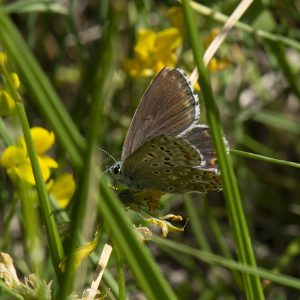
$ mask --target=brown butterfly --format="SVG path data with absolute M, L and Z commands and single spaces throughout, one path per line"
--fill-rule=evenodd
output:
M 116 163 L 111 169 L 118 181 L 128 186 L 129 190 L 123 194 L 124 198 L 139 198 L 149 205 L 151 212 L 156 210 L 161 194 L 166 193 L 205 192 L 211 190 L 219 190 L 221 186 L 221 179 L 214 150 L 207 125 L 198 124 L 198 119 L 200 114 L 198 97 L 194 92 L 190 82 L 181 70 L 165 67 L 154 78 L 147 89 L 134 115 L 124 142 L 121 161 Z

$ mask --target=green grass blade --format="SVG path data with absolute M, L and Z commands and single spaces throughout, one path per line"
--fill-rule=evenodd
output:
M 299 256 L 300 250 L 300 237 L 297 237 L 291 241 L 287 246 L 284 253 L 282 255 L 279 259 L 277 266 L 275 268 L 276 272 L 278 270 L 282 270 L 289 267 L 292 262 L 293 261 Z
M 208 200 L 205 194 L 201 194 L 197 195 L 199 199 L 195 200 L 202 200 L 203 206 L 203 214 L 207 217 L 201 223 L 197 215 L 197 211 L 193 203 L 192 197 L 188 193 L 184 197 L 188 215 L 189 217 L 189 221 L 193 230 L 196 239 L 199 245 L 203 250 L 212 254 L 212 250 L 207 240 L 203 229 L 202 228 L 202 224 L 204 221 L 209 224 L 213 235 L 214 236 L 210 238 L 218 244 L 219 248 L 225 257 L 232 259 L 232 256 L 230 250 L 225 241 L 220 227 L 213 212 L 210 209 L 207 202 Z M 233 271 L 233 275 L 237 284 L 242 288 L 241 276 L 235 271 Z
M 222 175 L 225 196 L 230 222 L 233 230 L 239 257 L 242 263 L 255 267 L 256 263 L 251 243 L 250 236 L 247 225 L 239 192 L 230 157 L 227 153 L 224 143 L 224 137 L 220 123 L 219 113 L 215 103 L 211 87 L 208 74 L 203 62 L 203 51 L 200 40 L 198 39 L 196 27 L 190 6 L 190 2 L 187 0 L 182 1 L 185 23 L 190 40 L 199 74 L 199 84 L 200 84 L 207 110 L 207 117 L 211 130 L 213 141 L 217 152 L 218 160 Z M 246 294 L 248 299 L 264 299 L 263 291 L 258 277 L 243 274 Z
M 20 197 L 21 201 L 21 206 L 22 216 L 24 221 L 23 223 L 25 238 L 25 250 L 28 254 L 30 265 L 30 269 L 32 270 L 42 278 L 44 269 L 44 255 L 45 257 L 44 249 L 42 246 L 40 226 L 40 216 L 39 211 L 38 200 L 33 195 L 32 191 L 32 187 L 28 184 L 21 181 L 17 183 L 18 193 Z
M 209 252 L 212 252 L 211 248 L 207 239 L 204 232 L 203 228 L 202 223 L 197 215 L 197 211 L 194 206 L 192 197 L 188 194 L 186 194 L 185 196 L 184 194 L 185 205 L 189 219 L 195 238 L 202 249 Z
M 276 164 L 287 166 L 291 167 L 300 168 L 300 164 L 298 163 L 288 161 L 284 160 L 276 159 L 269 157 L 252 153 L 247 152 L 233 149 L 230 149 L 230 153 L 235 154 L 240 156 L 263 161 Z
M 260 142 L 252 137 L 246 134 L 244 134 L 241 140 L 241 144 L 252 151 L 255 152 L 259 153 L 265 156 L 275 156 L 276 154 L 276 152 L 272 149 L 264 144 L 265 143 Z
M 203 198 L 205 214 L 207 216 L 207 220 L 209 224 L 215 240 L 218 245 L 221 252 L 225 257 L 229 259 L 233 259 L 230 249 L 225 240 L 224 235 L 224 231 L 222 231 L 220 227 L 214 212 L 213 211 L 209 206 L 207 197 Z M 233 276 L 235 280 L 235 281 L 241 289 L 243 285 L 242 278 L 239 273 L 234 270 L 233 272 Z
M 14 292 L 1 280 L 0 281 L 0 297 L 3 299 L 20 300 L 24 300 L 24 297 Z M 6 294 L 10 298 L 4 298 Z
M 124 262 L 123 257 L 119 250 L 115 246 L 116 260 L 117 262 L 118 278 L 119 296 L 119 300 L 125 300 L 126 298 L 126 292 L 125 277 L 124 266 Z
M 6 126 L 2 118 L 0 118 L 0 136 L 3 142 L 6 147 L 12 144 L 12 142 L 11 138 L 8 133 Z
M 295 289 L 300 290 L 300 280 L 297 278 L 282 274 L 278 274 L 258 267 L 254 267 L 247 265 L 207 252 L 192 248 L 184 244 L 180 244 L 176 242 L 155 237 L 153 241 L 163 248 L 171 248 L 179 252 L 195 257 L 200 260 L 208 263 L 214 265 L 216 265 L 241 272 L 268 280 L 275 283 L 289 287 Z
M 85 164 L 82 170 L 79 178 L 78 197 L 75 206 L 74 204 L 73 222 L 65 274 L 63 280 L 59 297 L 61 299 L 65 299 L 73 286 L 73 275 L 74 271 L 72 254 L 75 248 L 80 235 L 84 220 L 87 217 L 86 212 L 87 204 L 92 196 L 93 195 L 97 195 L 99 178 L 99 169 L 97 166 L 95 153 L 101 127 L 99 125 L 99 121 L 103 120 L 103 115 L 104 101 L 109 100 L 112 90 L 111 86 L 113 70 L 115 59 L 115 54 L 114 50 L 116 46 L 115 40 L 116 36 L 116 24 L 114 19 L 112 19 L 103 35 L 101 42 L 105 45 L 105 49 L 99 50 L 102 55 L 99 64 L 99 71 L 94 79 L 97 83 L 97 88 L 92 100 L 91 115 L 87 132 L 85 159 Z
M 9 18 L 0 9 L 0 42 L 3 48 L 7 51 L 9 56 L 18 67 L 21 73 L 21 79 L 24 83 L 30 95 L 54 131 L 60 143 L 68 153 L 72 163 L 75 168 L 80 168 L 82 165 L 81 151 L 84 147 L 84 141 L 73 121 L 58 97 L 47 77 L 37 62 L 15 26 Z M 18 50 L 22 48 L 22 52 Z
M 53 13 L 62 14 L 66 15 L 68 12 L 66 8 L 60 4 L 55 2 L 51 0 L 43 0 L 45 1 L 37 0 L 20 0 L 13 3 L 10 3 L 2 6 L 1 9 L 6 13 L 25 13 L 40 12 Z
M 299 135 L 300 133 L 300 126 L 299 121 L 289 119 L 282 114 L 274 111 L 268 110 L 264 110 L 256 113 L 253 117 L 254 120 L 261 123 L 277 128 L 288 131 L 295 134 Z
M 101 183 L 101 199 L 99 203 L 99 208 L 105 220 L 105 223 L 119 249 L 122 253 L 137 281 L 140 287 L 144 292 L 148 300 L 165 299 L 163 300 L 173 299 L 177 299 L 174 293 L 166 281 L 147 248 L 142 243 L 138 241 L 136 236 L 133 232 L 132 227 L 124 216 L 124 211 L 121 209 L 119 200 L 115 195 L 108 187 L 104 180 Z
M 15 89 L 11 78 L 4 64 L 0 64 L 0 70 L 6 80 L 9 89 L 16 104 L 16 113 L 19 119 L 21 126 L 27 150 L 36 185 L 37 192 L 43 220 L 45 225 L 51 259 L 57 276 L 58 278 L 60 274 L 59 263 L 63 256 L 63 250 L 61 241 L 58 232 L 51 206 L 50 201 L 40 166 L 38 158 L 30 131 L 30 129 L 25 110 L 22 100 L 18 93 Z M 32 224 L 28 224 L 27 233 L 34 236 L 37 229 L 37 216 L 34 217 L 30 212 L 22 210 L 26 213 L 30 213 L 27 216 L 32 219 Z M 26 186 L 26 191 L 24 194 L 24 201 L 28 200 L 28 195 L 25 195 L 28 191 Z M 30 204 L 25 206 L 23 204 L 23 209 L 30 210 Z M 38 268 L 41 263 L 37 261 L 36 267 Z M 38 235 L 34 238 L 38 239 Z M 33 246 L 38 246 L 37 244 Z
M 64 255 L 61 241 L 58 232 L 47 191 L 38 160 L 38 159 L 33 143 L 28 122 L 23 104 L 18 101 L 16 105 L 17 110 L 20 120 L 24 137 L 33 172 L 36 184 L 42 216 L 44 222 L 47 235 L 49 250 L 53 265 L 56 272 L 58 279 L 60 275 L 59 264 Z

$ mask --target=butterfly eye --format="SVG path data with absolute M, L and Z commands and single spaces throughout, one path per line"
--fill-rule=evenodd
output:
M 115 175 L 119 174 L 120 170 L 120 165 L 116 165 L 113 170 L 113 171 Z

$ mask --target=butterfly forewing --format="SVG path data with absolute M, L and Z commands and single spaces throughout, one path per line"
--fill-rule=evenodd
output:
M 199 114 L 198 100 L 191 87 L 187 79 L 182 72 L 176 69 L 170 69 L 166 67 L 159 72 L 150 84 L 143 97 L 134 115 L 124 143 L 122 154 L 122 162 L 132 153 L 146 142 L 154 137 L 162 134 L 171 136 L 175 136 L 183 132 L 198 120 Z
M 165 192 L 180 193 L 195 191 L 202 192 L 209 190 L 219 190 L 221 185 L 220 174 L 216 168 L 203 168 L 202 165 L 206 165 L 204 156 L 191 144 L 182 137 L 176 137 L 160 135 L 145 143 L 127 158 L 123 164 L 122 169 L 122 175 L 124 183 L 126 183 L 130 189 L 152 189 Z

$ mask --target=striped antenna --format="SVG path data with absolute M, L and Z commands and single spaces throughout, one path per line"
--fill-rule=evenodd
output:
M 97 146 L 97 149 L 101 151 L 114 160 L 115 163 L 117 163 L 117 161 L 113 156 L 103 149 Z

